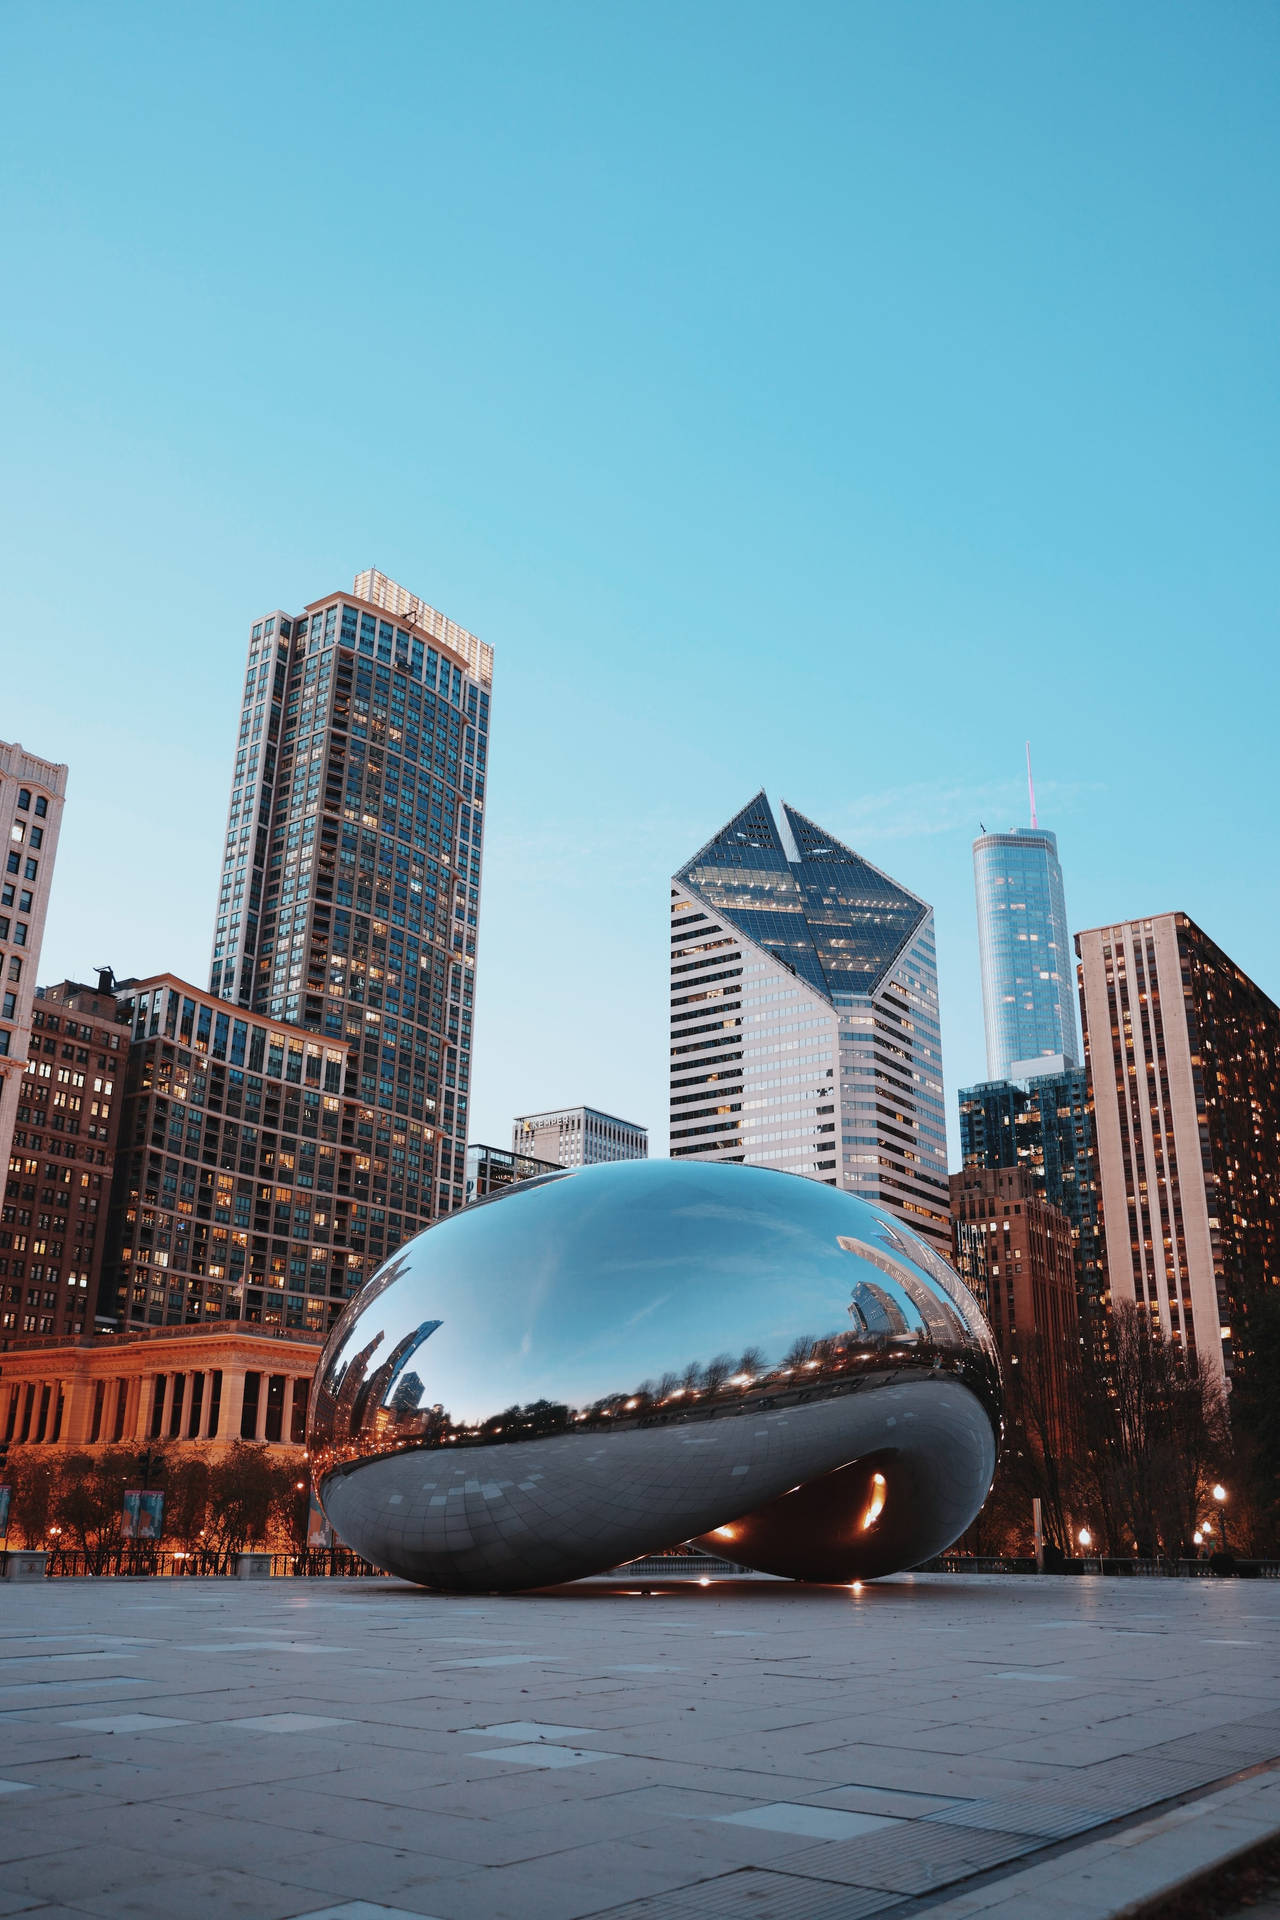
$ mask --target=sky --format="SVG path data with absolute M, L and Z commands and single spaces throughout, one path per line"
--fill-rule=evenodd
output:
M 224 0 L 214 8 L 9 0 L 0 17 L 0 543 L 0 735 L 71 767 L 41 978 L 173 971 L 205 983 L 247 629 L 267 609 L 298 609 L 374 565 L 492 644 L 496 655 L 471 1138 L 506 1145 L 513 1114 L 582 1101 L 647 1124 L 665 1150 L 667 877 L 763 784 L 934 904 L 954 1163 L 955 1088 L 985 1076 L 970 844 L 977 832 L 1026 822 L 1024 740 L 1032 739 L 1041 823 L 1058 831 L 1072 929 L 1180 907 L 1280 998 L 1275 786 L 1280 12 L 1270 5 L 823 4 L 402 4 Z

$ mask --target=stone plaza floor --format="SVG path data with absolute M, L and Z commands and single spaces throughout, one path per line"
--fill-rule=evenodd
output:
M 1279 1827 L 1280 1823 L 1280 1582 L 937 1576 L 901 1577 L 853 1591 L 758 1580 L 589 1582 L 535 1596 L 455 1599 L 385 1581 L 67 1580 L 0 1587 L 0 1914 L 130 1916 L 476 1920 L 737 1920 L 860 1920 L 860 1915 L 1109 1914 Z

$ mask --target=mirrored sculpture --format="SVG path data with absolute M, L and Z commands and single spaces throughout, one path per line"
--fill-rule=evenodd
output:
M 850 1581 L 913 1566 L 947 1548 L 974 1519 L 992 1483 L 1000 1425 L 999 1372 L 991 1336 L 976 1304 L 952 1269 L 895 1218 L 845 1192 L 784 1172 L 715 1163 L 636 1161 L 541 1176 L 447 1217 L 402 1247 L 344 1312 L 323 1351 L 312 1396 L 309 1444 L 320 1501 L 339 1538 L 381 1567 L 428 1586 L 457 1591 L 515 1591 L 570 1580 L 693 1538 L 743 1565 L 804 1580 Z

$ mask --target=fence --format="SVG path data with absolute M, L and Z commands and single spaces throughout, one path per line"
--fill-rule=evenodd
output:
M 1091 1574 L 1115 1577 L 1211 1578 L 1219 1577 L 1280 1578 L 1280 1560 L 1238 1559 L 1229 1555 L 1216 1555 L 1208 1559 L 1109 1558 L 1069 1558 L 1051 1571 L 1065 1576 Z M 919 1571 L 991 1574 L 1037 1574 L 1034 1558 L 945 1554 L 925 1564 Z

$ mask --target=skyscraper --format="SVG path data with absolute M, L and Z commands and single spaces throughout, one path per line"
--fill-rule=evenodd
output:
M 116 984 L 127 1054 L 100 1306 L 122 1330 L 233 1320 L 322 1334 L 370 1271 L 370 1242 L 414 1160 L 410 1150 L 378 1193 L 377 1157 L 360 1137 L 363 1111 L 342 1096 L 349 1070 L 347 1043 L 262 1017 L 168 974 Z
M 252 623 L 210 976 L 211 992 L 258 1014 L 346 1042 L 352 1050 L 340 1135 L 371 1175 L 365 1271 L 438 1214 L 462 1203 L 493 650 L 381 573 L 365 571 L 348 594 L 328 593 L 294 615 L 278 610 Z
M 110 972 L 104 970 L 96 987 L 72 981 L 37 990 L 30 1037 L 28 1067 L 22 1081 L 0 1214 L 0 1337 L 92 1334 L 104 1267 L 107 1224 L 130 1030 L 117 1006 Z
M 988 1082 L 961 1089 L 958 1096 L 962 1158 L 965 1169 L 1020 1168 L 1026 1173 L 1036 1196 L 1069 1218 L 1075 1252 L 1079 1319 L 1090 1334 L 1097 1332 L 1106 1290 L 1093 1157 L 1092 1104 L 1085 1067 L 1078 1066 L 1051 1073 L 1034 1075 L 1024 1082 Z
M 951 1245 L 941 1050 L 932 908 L 789 806 L 783 805 L 781 830 L 763 790 L 673 876 L 671 891 L 671 1154 L 778 1167 L 851 1190 L 887 1208 L 945 1253 Z
M 645 1127 L 584 1106 L 520 1116 L 513 1121 L 512 1150 L 516 1154 L 552 1162 L 558 1166 L 572 1167 L 648 1157 L 648 1133 Z
M 1280 1195 L 1276 1182 L 1277 1144 L 1280 1140 L 1280 1009 L 1185 913 L 1172 912 L 1083 932 L 1077 936 L 1087 1058 L 1094 1095 L 1097 1168 L 1111 1298 L 1138 1300 L 1168 1335 L 1196 1353 L 1204 1369 L 1219 1376 L 1249 1362 L 1251 1310 L 1280 1279 Z
M 66 765 L 47 762 L 16 744 L 0 742 L 0 829 L 4 842 L 4 864 L 0 887 L 0 1171 L 8 1166 L 27 1056 L 42 939 L 67 781 Z
M 1079 1065 L 1071 957 L 1062 876 L 1055 833 L 1037 828 L 1032 789 L 1032 825 L 1005 833 L 984 833 L 972 843 L 988 1071 L 989 1081 L 1008 1081 Z

